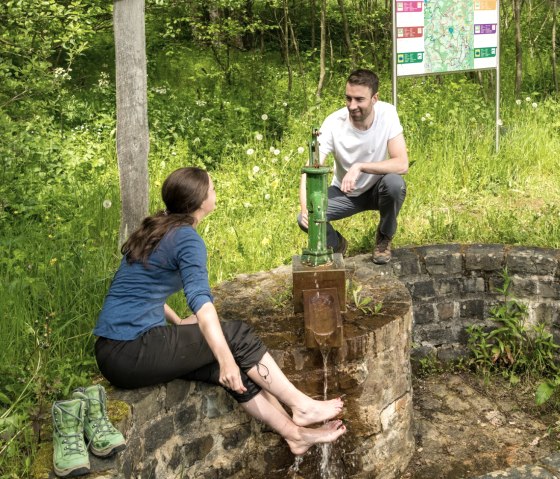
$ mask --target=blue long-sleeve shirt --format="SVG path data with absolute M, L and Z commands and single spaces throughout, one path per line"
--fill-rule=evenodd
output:
M 94 335 L 116 340 L 132 340 L 153 327 L 165 325 L 164 306 L 168 297 L 182 288 L 190 308 L 195 314 L 205 303 L 213 301 L 208 280 L 207 263 L 207 251 L 203 240 L 192 226 L 182 226 L 169 231 L 150 255 L 146 266 L 141 262 L 127 263 L 124 257 L 114 277 L 94 330 Z

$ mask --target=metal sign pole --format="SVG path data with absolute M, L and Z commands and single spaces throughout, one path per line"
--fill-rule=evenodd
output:
M 396 10 L 397 6 L 396 4 L 396 0 L 392 1 L 392 36 L 393 40 L 392 71 L 392 89 L 393 105 L 397 108 L 397 40 L 396 23 L 397 25 L 396 16 Z
M 500 46 L 500 5 L 499 0 L 497 0 L 497 22 L 496 26 L 497 36 L 497 48 L 496 53 L 497 57 L 496 62 L 496 125 L 495 148 L 497 154 L 499 151 L 500 123 L 501 123 L 500 116 L 500 55 L 501 51 Z

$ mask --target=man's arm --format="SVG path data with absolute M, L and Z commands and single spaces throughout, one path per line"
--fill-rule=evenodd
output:
M 407 173 L 409 164 L 408 157 L 404 135 L 401 133 L 387 142 L 388 152 L 389 158 L 380 162 L 370 163 L 355 163 L 348 171 L 344 177 L 341 186 L 341 190 L 345 193 L 349 193 L 354 190 L 357 179 L 361 173 L 383 175 L 393 173 L 403 175 Z

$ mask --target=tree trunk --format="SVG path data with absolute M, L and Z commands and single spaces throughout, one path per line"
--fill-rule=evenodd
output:
M 290 94 L 292 89 L 293 75 L 290 59 L 290 50 L 289 45 L 290 41 L 289 22 L 289 11 L 288 4 L 287 0 L 283 0 L 283 15 L 282 38 L 282 43 L 284 56 L 288 74 L 288 94 Z
M 344 0 L 338 0 L 338 3 L 341 15 L 343 26 L 344 38 L 346 46 L 349 56 L 351 60 L 351 69 L 353 70 L 356 65 L 356 60 L 351 38 L 349 30 L 348 21 L 344 4 Z
M 119 240 L 121 245 L 139 225 L 147 214 L 149 204 L 148 161 L 149 143 L 147 105 L 147 75 L 145 34 L 144 0 L 115 0 L 113 12 L 116 61 L 117 156 L 119 169 L 121 204 L 121 223 Z
M 514 17 L 515 27 L 515 37 L 516 57 L 515 80 L 515 85 L 514 90 L 516 96 L 519 96 L 521 92 L 522 82 L 522 43 L 521 20 L 521 12 L 522 0 L 513 0 Z
M 552 15 L 553 21 L 551 37 L 551 46 L 552 44 L 551 52 L 552 74 L 555 91 L 558 95 L 559 89 L 559 85 L 557 71 L 556 41 L 557 19 L 557 0 L 552 0 Z
M 321 96 L 326 70 L 325 64 L 326 60 L 326 43 L 327 39 L 326 30 L 326 6 L 327 8 L 326 0 L 322 0 L 321 3 L 320 28 L 320 74 L 319 81 L 316 93 L 317 98 Z

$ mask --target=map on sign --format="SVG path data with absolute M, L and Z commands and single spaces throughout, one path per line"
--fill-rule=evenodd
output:
M 396 17 L 395 40 L 397 47 L 397 76 L 403 76 L 458 71 L 473 70 L 485 68 L 496 68 L 497 62 L 498 32 L 498 0 L 435 0 L 405 1 L 395 0 Z

